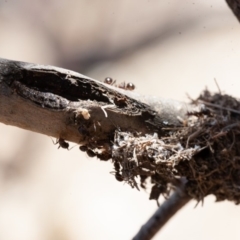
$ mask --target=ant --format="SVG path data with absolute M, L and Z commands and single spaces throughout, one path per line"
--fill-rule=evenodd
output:
M 60 137 L 56 142 L 57 143 L 52 142 L 55 144 L 59 144 L 58 149 L 61 147 L 62 148 L 69 150 L 69 143 L 64 140 L 64 139 Z
M 114 80 L 110 77 L 106 77 L 104 80 L 104 83 L 111 85 L 115 84 L 116 82 L 116 80 Z
M 88 149 L 88 147 L 84 145 L 80 145 L 82 146 L 79 146 L 79 149 L 84 152 L 86 152 Z
M 120 163 L 116 161 L 115 160 L 114 165 L 115 172 L 110 172 L 113 173 L 115 176 L 116 180 L 121 182 L 122 181 L 124 180 L 122 175 L 120 173 Z
M 95 157 L 96 155 L 96 154 L 93 150 L 89 149 L 86 151 L 86 152 L 89 157 Z
M 118 87 L 126 90 L 130 90 L 131 91 L 135 89 L 135 85 L 132 83 L 127 83 L 123 82 L 119 84 Z
M 79 145 L 79 149 L 84 152 L 86 152 L 89 157 L 95 157 L 97 154 L 92 150 L 86 146 L 85 145 L 81 145 L 80 147 Z
M 117 86 L 117 87 L 125 90 L 129 90 L 131 91 L 135 89 L 135 85 L 134 84 L 130 82 L 128 83 L 123 82 L 121 83 L 115 86 Z M 106 77 L 104 80 L 104 83 L 111 85 L 114 85 L 116 82 L 116 80 L 114 80 L 110 77 Z

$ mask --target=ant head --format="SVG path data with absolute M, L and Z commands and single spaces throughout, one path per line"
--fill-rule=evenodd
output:
M 134 90 L 135 89 L 135 85 L 132 83 L 127 83 L 126 86 L 126 90 Z
M 113 84 L 113 79 L 109 77 L 106 77 L 104 81 L 104 83 L 109 84 L 109 85 Z

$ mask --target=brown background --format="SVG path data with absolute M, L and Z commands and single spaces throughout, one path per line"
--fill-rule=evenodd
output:
M 4 58 L 37 63 L 54 65 L 75 70 L 102 81 L 108 75 L 119 81 L 135 82 L 139 93 L 150 94 L 187 101 L 186 92 L 195 98 L 206 86 L 213 91 L 217 91 L 214 79 L 216 79 L 222 91 L 239 97 L 240 77 L 240 25 L 223 0 L 195 1 L 124 0 L 118 1 L 113 0 L 69 1 L 64 0 L 44 1 L 37 0 L 29 1 L 6 1 L 0 0 L 0 56 Z M 148 200 L 149 190 L 140 192 L 131 189 L 128 185 L 114 181 L 111 164 L 87 157 L 75 147 L 70 151 L 59 149 L 52 142 L 52 138 L 1 124 L 0 129 L 0 239 L 9 240 L 35 240 L 116 239 L 130 239 L 147 219 L 156 209 L 156 202 Z M 229 202 L 215 203 L 213 197 L 209 196 L 204 202 L 204 206 L 197 205 L 194 200 L 178 213 L 154 239 L 166 240 L 171 239 L 198 240 L 202 239 L 221 240 L 229 239 L 236 240 L 240 238 L 239 223 L 240 208 Z

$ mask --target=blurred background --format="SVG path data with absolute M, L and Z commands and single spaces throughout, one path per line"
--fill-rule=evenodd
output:
M 194 98 L 206 87 L 212 91 L 218 91 L 214 78 L 223 92 L 239 97 L 240 79 L 240 26 L 224 0 L 184 0 L 180 1 L 174 0 L 161 1 L 155 0 L 135 0 L 127 1 L 103 0 L 99 1 L 73 0 L 36 0 L 30 1 L 0 0 L 0 57 L 9 59 L 62 67 L 77 71 L 96 79 L 102 80 L 109 75 L 118 81 L 134 82 L 139 92 L 188 102 L 187 93 Z M 101 162 L 95 158 L 90 158 L 78 150 L 77 146 L 69 151 L 57 147 L 49 137 L 0 124 L 0 240 L 54 240 L 99 239 L 110 240 L 131 239 L 157 208 L 156 202 L 148 200 L 150 190 L 142 191 L 132 190 L 128 185 L 116 181 L 110 172 L 114 170 L 109 162 Z M 236 240 L 240 238 L 239 223 L 240 208 L 229 201 L 216 203 L 214 197 L 210 196 L 204 200 L 204 207 L 200 204 L 195 208 L 196 202 L 192 201 L 180 211 L 175 216 L 154 239 L 166 240 L 170 239 L 198 240 L 202 239 L 221 240 L 229 239 Z

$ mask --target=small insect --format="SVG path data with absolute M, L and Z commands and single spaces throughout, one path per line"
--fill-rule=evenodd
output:
M 141 182 L 140 186 L 144 189 L 146 189 L 146 179 L 149 177 L 146 175 L 140 175 L 140 184 Z
M 53 144 L 59 144 L 58 150 L 60 147 L 62 148 L 70 150 L 69 149 L 69 143 L 64 140 L 63 138 L 60 138 L 56 141 L 57 142 Z
M 117 181 L 123 181 L 124 179 L 122 175 L 120 173 L 120 163 L 116 161 L 115 160 L 114 165 L 115 172 L 111 172 L 114 174 Z
M 123 82 L 119 84 L 118 87 L 126 90 L 130 90 L 131 91 L 135 89 L 135 85 L 134 84 L 130 82 L 128 83 Z
M 86 152 L 89 157 L 95 157 L 96 155 L 96 154 L 93 150 L 89 149 L 86 151 Z
M 79 149 L 84 152 L 86 152 L 88 149 L 88 147 L 84 145 L 80 145 L 82 146 L 79 146 Z
M 124 90 L 129 90 L 131 91 L 135 89 L 135 85 L 134 84 L 130 82 L 128 83 L 123 82 L 117 85 L 116 83 L 115 85 L 116 81 L 117 80 L 113 80 L 111 77 L 107 77 L 104 79 L 104 83 L 111 85 L 113 85 L 119 88 L 126 89 Z
M 116 81 L 117 80 L 113 80 L 111 77 L 107 77 L 104 79 L 104 83 L 111 85 L 113 85 Z
M 132 83 L 127 83 L 126 86 L 126 90 L 134 90 L 135 89 L 135 85 Z
M 122 182 L 123 180 L 123 178 L 121 174 L 117 172 L 116 171 L 115 176 L 116 180 Z
M 116 161 L 114 163 L 114 168 L 118 173 L 120 170 L 120 163 Z
M 103 153 L 99 154 L 97 154 L 97 158 L 98 158 L 103 161 L 107 161 L 108 160 L 112 157 L 111 154 L 107 153 L 109 152 L 104 151 Z
M 160 206 L 158 199 L 159 199 L 160 195 L 167 191 L 167 186 L 166 186 L 159 184 L 154 184 L 152 187 L 149 199 L 152 200 L 156 200 L 158 207 Z

